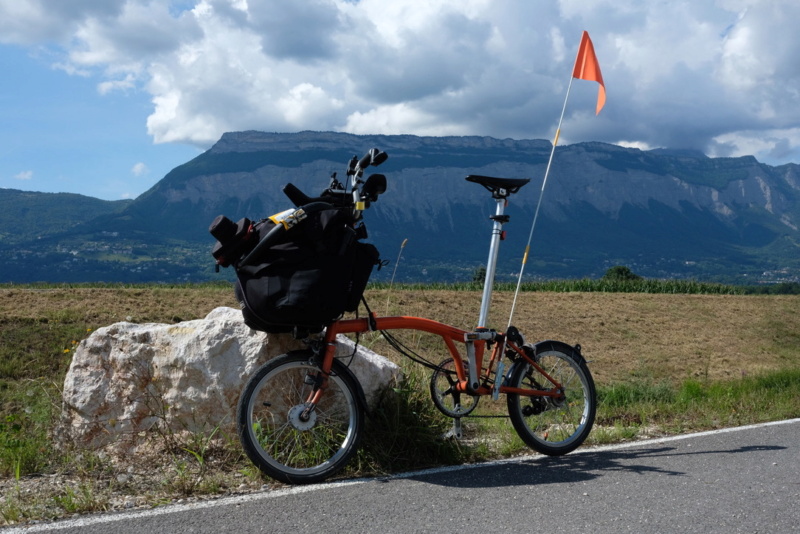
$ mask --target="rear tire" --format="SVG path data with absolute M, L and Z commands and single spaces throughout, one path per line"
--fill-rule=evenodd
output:
M 588 437 L 594 421 L 596 410 L 596 396 L 594 383 L 584 358 L 573 348 L 561 342 L 542 342 L 533 347 L 525 346 L 529 353 L 534 355 L 534 360 L 546 373 L 563 386 L 563 395 L 559 397 L 534 396 L 528 397 L 517 394 L 507 394 L 509 416 L 516 431 L 525 443 L 540 453 L 553 456 L 563 455 L 574 450 Z M 515 388 L 547 390 L 555 386 L 534 367 L 521 359 L 515 366 L 508 380 L 508 385 Z
M 310 414 L 304 414 L 310 394 L 323 375 L 321 370 L 310 351 L 299 351 L 276 357 L 257 370 L 247 383 L 240 398 L 237 411 L 238 433 L 245 452 L 252 462 L 265 474 L 277 480 L 291 484 L 304 484 L 322 481 L 342 469 L 357 451 L 364 425 L 364 412 L 359 402 L 359 387 L 355 378 L 347 367 L 335 360 L 322 397 Z

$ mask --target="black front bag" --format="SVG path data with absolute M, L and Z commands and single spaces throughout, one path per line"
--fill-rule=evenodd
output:
M 234 260 L 225 255 L 225 261 L 235 266 L 237 274 L 236 296 L 242 308 L 245 323 L 253 329 L 273 333 L 298 331 L 319 332 L 345 312 L 355 312 L 373 268 L 379 261 L 379 253 L 373 245 L 359 242 L 346 214 L 336 208 L 308 214 L 307 218 L 282 234 L 280 239 L 250 265 L 238 266 L 238 261 L 252 250 L 256 243 L 276 225 L 269 219 L 252 225 L 252 238 L 248 236 L 243 246 L 227 245 L 242 255 Z

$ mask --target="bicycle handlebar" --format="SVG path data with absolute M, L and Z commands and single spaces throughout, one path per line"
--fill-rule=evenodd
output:
M 358 167 L 362 170 L 371 165 L 373 166 L 377 166 L 381 164 L 388 159 L 388 154 L 376 148 L 371 148 L 361 159 L 358 163 Z
M 377 166 L 388 160 L 388 153 L 372 147 L 360 160 L 355 155 L 348 161 L 347 174 L 351 182 L 351 193 L 347 192 L 336 179 L 336 174 L 332 175 L 332 184 L 317 197 L 310 197 L 293 184 L 289 183 L 284 186 L 282 190 L 292 203 L 299 208 L 311 203 L 320 202 L 329 204 L 336 208 L 348 208 L 356 210 L 357 204 L 363 203 L 364 207 L 368 207 L 371 201 L 376 201 L 378 196 L 386 191 L 386 180 L 384 175 L 374 174 L 369 176 L 365 182 L 361 180 L 364 170 L 370 166 Z

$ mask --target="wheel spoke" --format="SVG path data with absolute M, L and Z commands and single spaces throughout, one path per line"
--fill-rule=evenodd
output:
M 540 452 L 553 455 L 564 454 L 579 446 L 589 434 L 594 418 L 595 408 L 594 385 L 588 370 L 580 357 L 564 350 L 554 349 L 541 352 L 535 359 L 542 372 L 529 363 L 514 372 L 510 379 L 511 384 L 526 389 L 542 389 L 540 382 L 549 382 L 541 373 L 546 373 L 561 386 L 562 397 L 527 397 L 516 394 L 508 395 L 509 414 L 515 429 L 523 440 L 529 445 Z
M 350 371 L 337 362 L 317 405 L 305 416 L 308 397 L 316 392 L 308 377 L 320 372 L 316 366 L 309 363 L 310 357 L 296 354 L 280 357 L 261 368 L 248 383 L 240 401 L 238 418 L 240 438 L 247 454 L 262 471 L 275 478 L 288 482 L 309 482 L 321 480 L 339 470 L 355 452 L 363 423 L 363 414 L 356 398 L 354 380 Z

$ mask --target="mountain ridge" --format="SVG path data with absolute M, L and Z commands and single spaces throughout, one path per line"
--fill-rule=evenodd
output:
M 174 169 L 137 199 L 97 213 L 61 232 L 52 232 L 38 241 L 59 265 L 76 267 L 69 270 L 74 280 L 83 266 L 86 275 L 171 282 L 211 278 L 208 225 L 217 214 L 258 219 L 292 206 L 279 189 L 290 181 L 311 195 L 326 187 L 332 170 L 343 174 L 348 160 L 375 146 L 389 152 L 389 160 L 377 170 L 388 177 L 388 190 L 365 215 L 372 241 L 391 258 L 405 237 L 411 246 L 404 252 L 402 279 L 412 281 L 465 279 L 485 260 L 493 205 L 486 191 L 463 180 L 468 173 L 531 178 L 530 184 L 510 199 L 509 239 L 501 252 L 500 277 L 510 277 L 519 265 L 552 145 L 549 141 L 501 139 L 480 136 L 440 137 L 365 135 L 305 131 L 289 134 L 250 131 L 225 133 L 208 151 Z M 800 167 L 794 163 L 771 168 L 752 157 L 710 158 L 700 153 L 665 149 L 647 151 L 596 142 L 557 146 L 534 238 L 531 264 L 525 272 L 537 278 L 596 277 L 612 264 L 627 264 L 643 276 L 753 281 L 779 271 L 790 278 L 798 274 Z M 17 280 L 10 267 L 0 270 L 1 280 Z M 34 276 L 38 271 L 20 260 L 16 268 Z

